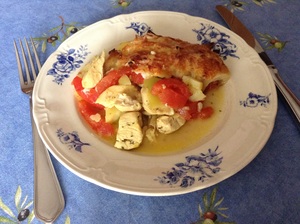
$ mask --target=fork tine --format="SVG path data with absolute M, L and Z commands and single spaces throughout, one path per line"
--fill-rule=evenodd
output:
M 32 77 L 29 78 L 32 78 L 31 81 L 34 82 L 37 76 L 34 64 L 32 58 L 31 52 L 29 46 L 28 47 L 28 42 L 26 38 L 24 38 L 25 46 L 27 50 L 27 54 L 31 68 Z M 26 64 L 25 62 L 25 67 L 29 67 Z M 34 47 L 33 45 L 32 47 Z
M 20 46 L 21 50 L 21 53 L 23 58 L 25 71 L 26 75 L 25 76 L 26 80 L 25 83 L 29 83 L 27 82 L 31 81 L 30 72 L 29 74 L 29 69 L 26 57 L 24 50 L 24 49 L 21 39 L 19 39 Z
M 38 69 L 39 72 L 41 68 L 41 64 L 36 50 L 34 42 L 32 38 L 30 38 L 31 44 L 32 44 L 32 48 L 34 53 L 36 62 Z
M 23 71 L 22 69 L 21 62 L 18 49 L 16 43 L 15 39 L 14 41 L 14 45 L 15 51 L 17 62 L 19 77 L 19 81 L 20 79 L 21 84 L 25 84 L 26 82 L 26 80 L 24 78 Z

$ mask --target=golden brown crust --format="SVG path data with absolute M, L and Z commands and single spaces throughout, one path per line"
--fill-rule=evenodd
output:
M 224 84 L 230 77 L 229 71 L 219 55 L 213 52 L 210 45 L 191 44 L 191 43 L 178 39 L 156 35 L 152 33 L 149 33 L 144 36 L 138 36 L 132 41 L 125 43 L 120 50 L 113 50 L 109 52 L 109 55 L 104 65 L 104 70 L 107 71 L 114 68 L 118 68 L 127 65 L 133 68 L 134 71 L 142 74 L 146 78 L 154 76 L 165 78 L 173 76 L 180 78 L 186 75 L 194 78 L 204 83 L 204 88 L 209 85 L 209 83 L 217 81 L 221 84 Z

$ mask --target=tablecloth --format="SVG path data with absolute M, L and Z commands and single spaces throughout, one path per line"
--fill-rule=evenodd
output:
M 10 0 L 0 1 L 1 12 L 0 35 L 0 74 L 2 99 L 0 103 L 0 174 L 1 178 L 0 191 L 0 223 L 42 223 L 33 215 L 33 149 L 28 96 L 22 93 L 19 85 L 17 65 L 12 40 L 25 37 L 33 37 L 40 42 L 38 52 L 42 62 L 67 38 L 78 30 L 98 21 L 122 14 L 150 10 L 162 10 L 180 12 L 195 16 L 202 17 L 226 26 L 224 22 L 214 9 L 217 4 L 224 5 L 238 16 L 253 33 L 262 45 L 278 69 L 283 79 L 299 99 L 300 95 L 300 78 L 299 74 L 300 54 L 300 27 L 299 18 L 300 2 L 296 0 L 197 0 L 167 0 L 163 1 L 123 0 L 62 1 L 36 0 L 22 1 Z M 200 212 L 205 212 L 205 203 L 209 203 L 211 196 L 215 197 L 214 203 L 217 216 L 215 223 L 240 223 L 244 224 L 261 223 L 279 224 L 284 223 L 298 223 L 300 218 L 300 162 L 300 144 L 299 125 L 279 92 L 278 94 L 278 110 L 273 131 L 268 141 L 256 158 L 237 174 L 209 188 L 182 195 L 162 197 L 148 197 L 119 193 L 98 186 L 82 179 L 71 172 L 52 157 L 53 163 L 64 194 L 66 203 L 64 211 L 54 223 L 115 223 L 130 224 L 203 223 L 204 219 Z M 55 36 L 60 38 L 51 40 Z

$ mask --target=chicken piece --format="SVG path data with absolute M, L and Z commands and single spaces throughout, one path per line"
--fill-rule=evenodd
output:
M 82 77 L 82 84 L 83 88 L 89 89 L 95 87 L 95 86 L 103 77 L 103 65 L 105 61 L 105 52 L 103 51 L 100 56 L 95 56 L 92 61 L 91 61 L 87 64 L 84 67 L 79 73 L 78 75 Z
M 156 122 L 157 116 L 149 116 L 148 123 L 148 124 L 145 131 L 145 137 L 151 142 L 157 141 L 156 140 L 157 135 L 156 126 Z
M 161 133 L 165 134 L 169 134 L 176 131 L 185 124 L 186 120 L 179 114 L 178 115 L 177 113 L 172 116 L 162 116 L 158 117 L 156 122 L 157 128 L 157 130 Z
M 96 101 L 96 103 L 103 105 L 105 107 L 109 108 L 116 107 L 119 111 L 123 112 L 132 111 L 137 111 L 141 110 L 142 107 L 141 102 L 141 96 L 140 92 L 135 86 L 131 85 L 114 85 L 104 90 L 106 91 L 102 92 Z
M 116 138 L 115 147 L 121 149 L 130 150 L 138 147 L 141 143 L 143 139 L 142 122 L 141 113 L 139 112 L 127 112 L 123 114 L 122 114 L 119 120 L 118 129 Z

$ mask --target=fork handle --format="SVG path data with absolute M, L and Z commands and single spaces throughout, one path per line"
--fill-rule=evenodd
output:
M 36 217 L 44 222 L 49 223 L 53 222 L 60 214 L 63 210 L 65 205 L 64 197 L 53 166 L 49 153 L 42 141 L 38 133 L 36 125 L 33 119 L 32 112 L 32 101 L 30 96 L 30 103 L 32 127 L 32 131 L 34 147 L 34 212 Z

